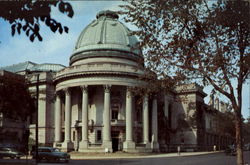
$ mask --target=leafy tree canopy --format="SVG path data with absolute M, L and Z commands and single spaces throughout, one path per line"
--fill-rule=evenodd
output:
M 241 0 L 234 1 L 220 0 L 210 3 L 206 0 L 173 1 L 151 0 L 136 0 L 138 1 L 129 0 L 127 5 L 122 6 L 126 15 L 125 20 L 133 23 L 140 29 L 134 33 L 140 38 L 140 46 L 143 48 L 147 66 L 158 74 L 158 77 L 165 77 L 165 75 L 175 78 L 182 77 L 192 82 L 202 83 L 204 85 L 212 85 L 216 91 L 222 94 L 230 100 L 235 116 L 236 139 L 237 147 L 237 165 L 243 165 L 242 142 L 242 118 L 241 114 L 242 100 L 242 88 L 244 83 L 250 72 L 250 5 L 249 1 Z
M 0 17 L 7 21 L 11 24 L 11 33 L 13 37 L 16 33 L 20 34 L 22 30 L 27 35 L 32 43 L 36 37 L 40 42 L 43 39 L 40 33 L 41 24 L 42 22 L 49 27 L 52 32 L 56 32 L 57 31 L 61 34 L 64 32 L 68 33 L 68 27 L 63 25 L 59 22 L 52 18 L 51 14 L 51 10 L 53 6 L 58 8 L 59 11 L 64 14 L 71 18 L 74 14 L 72 7 L 69 2 L 63 2 L 63 0 L 44 1 L 36 0 L 27 0 L 23 1 L 0 1 Z
M 13 119 L 20 119 L 24 121 L 25 121 L 27 116 L 31 115 L 35 110 L 35 102 L 34 98 L 32 98 L 28 90 L 28 87 L 25 81 L 25 79 L 20 76 L 16 77 L 9 75 L 0 75 L 0 112 L 3 113 L 4 117 L 10 118 Z

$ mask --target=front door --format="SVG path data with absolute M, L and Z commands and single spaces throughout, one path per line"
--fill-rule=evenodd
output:
M 118 147 L 119 149 L 119 131 L 112 131 L 111 135 L 112 137 L 112 146 L 113 152 L 115 152 L 119 150 Z
M 112 138 L 112 146 L 113 152 L 119 151 L 118 150 L 119 139 L 117 138 Z

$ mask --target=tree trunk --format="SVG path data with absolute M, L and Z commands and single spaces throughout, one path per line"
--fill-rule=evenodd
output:
M 236 120 L 235 126 L 236 130 L 236 145 L 237 161 L 237 165 L 244 165 L 243 155 L 242 144 L 242 123 L 241 114 L 239 108 L 237 108 L 236 110 L 235 108 Z

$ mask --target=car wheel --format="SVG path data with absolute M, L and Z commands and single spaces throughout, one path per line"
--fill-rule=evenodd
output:
M 60 162 L 60 158 L 56 158 L 55 160 L 56 162 Z
M 69 163 L 69 160 L 65 160 L 65 163 Z

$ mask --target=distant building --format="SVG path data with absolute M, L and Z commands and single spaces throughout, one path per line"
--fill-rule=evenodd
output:
M 6 67 L 2 69 L 23 75 L 29 80 L 31 93 L 35 94 L 36 90 L 35 85 L 39 83 L 39 106 L 38 114 L 39 118 L 39 142 L 45 144 L 61 148 L 68 151 L 75 150 L 82 152 L 103 152 L 107 150 L 111 152 L 117 151 L 136 152 L 152 152 L 176 150 L 178 145 L 182 145 L 184 150 L 203 150 L 207 149 L 215 144 L 216 136 L 213 131 L 210 131 L 213 113 L 209 111 L 204 101 L 205 94 L 200 86 L 193 84 L 179 86 L 174 90 L 168 93 L 163 91 L 152 97 L 148 94 L 143 95 L 141 104 L 138 104 L 138 97 L 134 96 L 132 90 L 135 87 L 144 88 L 148 82 L 138 78 L 145 74 L 142 52 L 136 45 L 137 41 L 136 37 L 130 35 L 130 30 L 118 20 L 118 15 L 111 11 L 104 11 L 97 14 L 96 19 L 85 28 L 80 35 L 70 59 L 68 67 L 57 64 L 37 64 L 30 62 L 26 62 Z M 34 117 L 31 117 L 29 128 L 31 132 L 31 137 L 35 138 L 35 124 Z M 37 74 L 39 74 L 39 81 L 37 83 Z
M 8 147 L 23 148 L 24 146 L 22 143 L 27 130 L 27 123 L 22 121 L 20 117 L 21 116 L 14 116 L 4 113 L 9 109 L 6 109 L 5 107 L 7 106 L 3 106 L 3 102 L 1 101 L 5 100 L 1 97 L 3 96 L 1 93 L 0 98 L 0 108 L 2 109 L 5 108 L 6 111 L 4 111 L 4 110 L 0 112 L 0 147 Z M 3 79 L 15 79 L 18 81 L 15 81 L 15 85 L 19 85 L 20 84 L 25 83 L 25 77 L 22 76 L 17 74 L 2 70 L 0 70 L 0 92 L 4 90 L 1 89 L 4 88 Z M 11 97 L 6 94 L 5 93 L 5 97 Z

